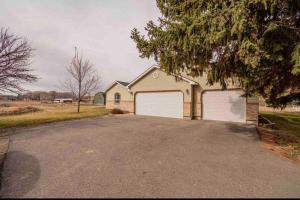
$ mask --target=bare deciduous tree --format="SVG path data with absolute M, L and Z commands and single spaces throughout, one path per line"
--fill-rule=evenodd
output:
M 76 48 L 75 49 L 75 54 L 71 62 L 71 63 L 67 69 L 71 76 L 71 78 L 67 80 L 66 81 L 64 85 L 76 98 L 77 100 L 77 112 L 81 111 L 80 110 L 80 103 L 85 96 L 90 93 L 94 91 L 98 88 L 99 82 L 99 77 L 95 70 L 94 71 L 93 66 L 88 59 L 84 59 L 82 55 L 82 53 L 80 56 Z
M 12 92 L 16 93 L 25 90 L 21 87 L 21 83 L 28 82 L 34 82 L 37 78 L 36 76 L 31 74 L 32 70 L 30 67 L 30 57 L 31 59 L 33 49 L 31 47 L 29 43 L 26 39 L 19 37 L 13 34 L 8 33 L 8 29 L 1 28 L 0 33 L 0 92 Z

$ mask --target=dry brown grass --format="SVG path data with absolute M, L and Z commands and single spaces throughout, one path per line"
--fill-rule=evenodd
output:
M 32 106 L 41 110 L 37 112 L 32 112 L 24 114 L 11 115 L 5 116 L 0 116 L 0 128 L 5 128 L 16 127 L 21 126 L 34 125 L 51 122 L 82 118 L 102 116 L 108 114 L 110 111 L 101 106 L 87 105 L 82 105 L 80 114 L 76 112 L 76 104 L 51 104 L 29 101 L 31 102 L 13 102 L 8 104 L 12 107 L 25 107 Z
M 0 102 L 0 116 L 13 115 L 23 114 L 28 113 L 41 111 L 41 109 L 33 106 L 21 105 L 23 106 L 11 105 L 7 103 L 1 104 Z

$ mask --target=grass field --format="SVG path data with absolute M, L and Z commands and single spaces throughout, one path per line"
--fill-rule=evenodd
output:
M 293 113 L 281 112 L 283 113 L 275 112 L 271 113 L 267 112 L 265 112 L 260 114 L 275 123 L 275 127 L 285 133 L 293 137 L 300 143 L 300 114 L 298 113 Z
M 80 113 L 75 112 L 77 108 L 75 104 L 57 104 L 34 102 L 13 102 L 9 103 L 9 107 L 18 108 L 30 106 L 40 109 L 40 111 L 27 113 L 23 114 L 17 114 L 4 116 L 0 116 L 0 128 L 20 127 L 21 126 L 36 125 L 51 122 L 68 120 L 92 117 L 102 116 L 107 114 L 111 111 L 105 109 L 104 107 L 91 105 L 81 105 L 81 109 Z
M 275 123 L 275 127 L 276 131 L 274 132 L 273 133 L 275 141 L 281 148 L 287 154 L 283 154 L 288 156 L 288 158 L 292 158 L 297 160 L 300 161 L 300 113 L 278 112 L 261 112 L 261 115 L 266 118 L 267 118 L 274 123 Z

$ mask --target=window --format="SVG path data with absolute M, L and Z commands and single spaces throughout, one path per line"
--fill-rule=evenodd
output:
M 114 98 L 114 102 L 115 104 L 119 104 L 121 99 L 121 95 L 119 93 L 115 93 Z

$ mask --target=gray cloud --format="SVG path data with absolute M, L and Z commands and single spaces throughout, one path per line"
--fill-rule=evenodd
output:
M 140 59 L 134 43 L 130 38 L 130 32 L 134 26 L 143 31 L 143 28 L 149 20 L 156 20 L 160 15 L 154 0 L 71 0 L 57 1 L 51 0 L 47 1 L 29 0 L 1 0 L 0 13 L 0 23 L 2 27 L 8 27 L 10 31 L 28 39 L 36 50 L 33 59 L 32 68 L 39 77 L 39 81 L 33 84 L 27 84 L 25 88 L 33 90 L 56 90 L 60 87 L 60 82 L 66 79 L 67 75 L 65 67 L 69 64 L 74 52 L 74 46 L 77 46 L 83 53 L 85 57 L 91 60 L 98 72 L 102 78 L 102 90 L 115 80 L 130 81 L 147 68 L 154 63 L 154 60 Z

